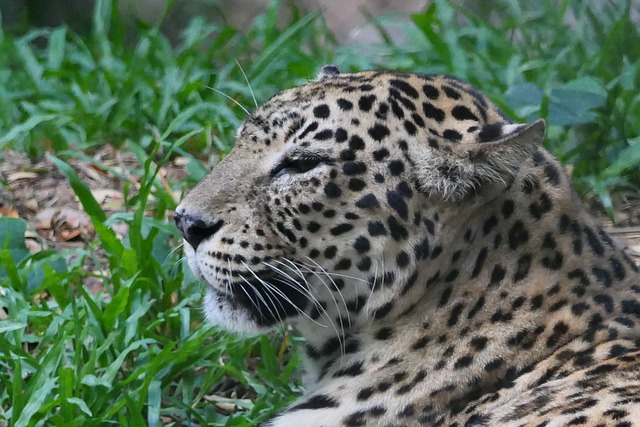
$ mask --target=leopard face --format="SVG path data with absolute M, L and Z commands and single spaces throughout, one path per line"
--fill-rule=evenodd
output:
M 572 193 L 569 181 L 556 161 L 540 147 L 545 123 L 515 124 L 470 84 L 450 77 L 388 72 L 341 73 L 327 65 L 316 81 L 279 93 L 254 112 L 239 130 L 234 149 L 185 197 L 176 210 L 175 220 L 185 239 L 184 249 L 190 269 L 206 284 L 205 313 L 210 322 L 232 331 L 253 334 L 289 322 L 306 338 L 307 393 L 272 425 L 397 425 L 437 425 L 479 419 L 477 426 L 496 421 L 486 413 L 505 414 L 522 402 L 499 394 L 515 384 L 531 393 L 558 363 L 554 355 L 561 350 L 569 360 L 581 351 L 612 345 L 611 339 L 631 340 L 620 345 L 632 352 L 640 333 L 633 317 L 640 317 L 638 268 L 588 216 Z M 508 399 L 497 410 L 493 402 Z

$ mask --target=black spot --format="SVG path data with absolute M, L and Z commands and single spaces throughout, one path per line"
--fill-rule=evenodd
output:
M 393 160 L 389 162 L 388 167 L 390 172 L 393 176 L 397 176 L 404 172 L 404 164 L 402 161 L 398 160 Z
M 388 157 L 390 153 L 389 153 L 388 149 L 384 148 L 379 148 L 381 149 L 376 150 L 373 152 L 373 156 L 376 161 L 381 161 Z
M 358 392 L 357 396 L 357 400 L 360 401 L 365 401 L 367 400 L 374 394 L 375 390 L 373 387 L 368 387 L 363 389 L 362 389 Z
M 486 259 L 488 253 L 488 249 L 487 247 L 483 247 L 477 255 L 473 271 L 472 270 L 471 278 L 475 278 L 480 272 L 483 266 Z
M 370 193 L 369 193 L 359 199 L 355 204 L 356 207 L 361 208 L 376 208 L 380 207 L 380 204 L 374 194 Z
M 539 184 L 535 177 L 528 177 L 523 179 L 522 186 L 523 190 L 526 194 L 530 194 L 539 189 Z
M 386 235 L 386 230 L 382 222 L 380 221 L 369 221 L 367 225 L 368 229 L 369 235 L 373 237 Z
M 456 360 L 454 364 L 454 369 L 461 369 L 470 366 L 473 361 L 473 356 L 471 355 L 465 355 Z
M 318 231 L 321 227 L 321 225 L 315 221 L 310 221 L 307 225 L 307 227 L 306 227 L 309 232 L 314 233 Z
M 362 191 L 366 186 L 366 182 L 358 178 L 351 178 L 348 183 L 348 186 L 351 191 L 357 192 Z
M 348 137 L 348 134 L 346 130 L 342 128 L 338 128 L 335 132 L 335 141 L 340 143 L 346 141 Z
M 398 267 L 402 268 L 406 267 L 409 263 L 410 262 L 410 258 L 408 254 L 404 251 L 400 251 L 396 256 L 396 263 Z
M 387 200 L 388 204 L 392 207 L 403 220 L 408 220 L 408 207 L 404 199 L 400 193 L 393 191 L 387 191 Z
M 430 341 L 430 337 L 426 335 L 424 336 L 423 336 L 413 343 L 411 348 L 414 350 L 418 350 L 425 347 Z
M 307 126 L 303 132 L 298 136 L 299 139 L 303 139 L 305 137 L 311 132 L 316 131 L 319 126 L 318 122 L 313 122 L 308 126 Z
M 445 139 L 455 142 L 459 141 L 462 139 L 463 135 L 457 131 L 452 129 L 445 129 L 442 135 Z
M 460 99 L 461 96 L 459 92 L 452 88 L 448 86 L 443 86 L 443 89 L 446 95 L 451 99 L 456 100 Z
M 631 314 L 635 316 L 640 318 L 640 302 L 636 300 L 623 300 L 621 303 L 621 308 L 623 313 L 627 314 Z
M 546 160 L 543 154 L 540 150 L 536 150 L 533 154 L 532 159 L 535 166 L 540 166 L 540 165 L 545 163 L 547 161 Z
M 611 287 L 613 283 L 611 275 L 606 269 L 604 269 L 597 267 L 593 267 L 592 272 L 596 278 L 597 281 L 602 285 L 607 288 Z
M 557 270 L 561 268 L 563 264 L 563 257 L 561 253 L 557 251 L 555 251 L 552 256 L 544 256 L 541 261 L 542 265 L 546 268 L 552 270 Z
M 357 267 L 359 271 L 368 271 L 371 267 L 371 260 L 369 257 L 365 257 L 361 259 L 356 266 Z
M 414 246 L 414 254 L 417 260 L 422 260 L 427 258 L 429 254 L 429 240 L 426 238 L 419 243 Z
M 431 255 L 431 259 L 435 259 L 442 253 L 443 249 L 441 245 L 438 245 L 434 247 L 432 252 Z
M 363 368 L 363 361 L 359 361 L 354 363 L 347 367 L 341 369 L 334 373 L 333 377 L 340 377 L 344 376 L 351 377 L 356 377 L 364 373 Z
M 349 145 L 350 149 L 355 150 L 361 150 L 365 148 L 365 144 L 363 140 L 358 136 L 353 134 L 349 140 Z
M 430 99 L 435 100 L 439 97 L 439 90 L 435 87 L 429 84 L 425 84 L 423 87 L 423 91 L 426 96 Z
M 412 136 L 416 135 L 417 131 L 417 129 L 415 125 L 410 121 L 409 120 L 405 120 L 403 124 L 405 129 L 408 134 Z
M 502 214 L 504 219 L 508 219 L 512 214 L 514 211 L 515 205 L 513 201 L 511 200 L 505 200 L 502 207 Z
M 512 250 L 516 250 L 519 246 L 525 243 L 529 240 L 529 234 L 522 221 L 518 220 L 512 226 L 509 231 L 508 237 L 509 241 L 509 245 Z
M 503 267 L 499 265 L 495 265 L 492 271 L 490 278 L 489 287 L 491 287 L 495 286 L 501 282 L 504 278 L 506 273 L 506 271 Z
M 604 294 L 598 294 L 593 297 L 594 302 L 599 305 L 602 305 L 605 309 L 607 313 L 612 313 L 614 309 L 614 302 L 612 298 L 608 295 Z
M 341 258 L 338 262 L 334 267 L 335 271 L 347 270 L 351 267 L 352 263 L 350 259 L 345 258 Z
M 489 362 L 485 365 L 485 370 L 488 371 L 493 371 L 501 368 L 504 364 L 505 363 L 503 359 L 498 358 L 493 360 Z
M 553 333 L 549 336 L 545 345 L 549 348 L 555 347 L 559 342 L 562 337 L 568 332 L 569 328 L 567 324 L 561 321 L 556 323 L 553 329 Z
M 368 252 L 370 249 L 370 243 L 369 241 L 366 237 L 362 236 L 358 236 L 354 242 L 353 246 L 356 251 L 361 254 Z
M 415 88 L 404 80 L 392 79 L 389 83 L 393 86 L 401 91 L 410 97 L 416 99 L 419 95 Z
M 319 140 L 321 141 L 330 139 L 333 135 L 333 130 L 329 129 L 325 129 L 315 134 L 314 137 L 315 140 Z
M 405 240 L 408 238 L 408 232 L 406 228 L 400 225 L 396 218 L 393 216 L 388 216 L 387 223 L 389 227 L 391 235 L 396 241 Z
M 494 227 L 498 225 L 498 220 L 495 215 L 490 216 L 487 220 L 486 219 L 483 225 L 483 232 L 485 236 L 489 234 Z
M 361 97 L 358 102 L 358 105 L 361 110 L 366 112 L 370 111 L 376 99 L 375 95 L 367 95 Z
M 395 99 L 391 99 L 390 102 L 391 108 L 394 115 L 396 117 L 399 119 L 403 119 L 404 117 L 404 110 L 400 107 L 398 103 Z
M 480 337 L 475 337 L 471 339 L 470 344 L 476 351 L 481 351 L 485 348 L 488 341 L 488 338 L 483 336 L 478 336 Z
M 617 279 L 615 280 L 623 280 L 626 276 L 626 272 L 624 267 L 622 263 L 618 260 L 612 257 L 609 261 L 615 278 Z
M 450 327 L 455 326 L 458 321 L 461 313 L 464 308 L 464 306 L 462 303 L 458 303 L 452 307 L 449 318 L 446 324 Z
M 366 172 L 367 168 L 365 163 L 360 161 L 355 161 L 353 162 L 347 162 L 343 164 L 342 170 L 345 175 L 355 175 L 362 174 Z
M 446 281 L 444 282 L 451 282 L 455 280 L 458 276 L 459 275 L 459 271 L 456 269 L 452 269 L 447 275 L 444 280 Z
M 342 192 L 339 186 L 334 183 L 330 182 L 325 185 L 324 190 L 325 195 L 330 198 L 339 198 L 342 193 Z
M 340 235 L 353 229 L 353 225 L 348 223 L 343 223 L 331 228 L 330 233 L 334 236 Z
M 309 398 L 305 401 L 294 406 L 289 409 L 290 411 L 294 411 L 306 409 L 315 409 L 330 408 L 334 408 L 339 406 L 337 401 L 330 397 L 326 395 L 316 395 Z
M 546 213 L 551 210 L 552 206 L 552 202 L 547 194 L 543 192 L 540 196 L 539 201 L 530 204 L 529 209 L 531 215 L 538 220 Z
M 517 282 L 525 278 L 528 274 L 530 269 L 532 258 L 531 254 L 523 254 L 518 260 L 516 270 L 513 277 L 514 282 Z
M 600 256 L 604 255 L 604 248 L 601 243 L 597 236 L 590 227 L 585 227 L 584 232 L 586 234 L 588 243 L 592 250 L 595 255 Z
M 374 338 L 378 340 L 386 340 L 392 337 L 393 333 L 393 329 L 389 327 L 383 327 L 375 333 Z
M 374 319 L 379 319 L 383 318 L 390 312 L 393 307 L 393 302 L 389 302 L 374 310 Z
M 422 106 L 423 106 L 423 110 L 426 117 L 435 120 L 440 123 L 444 120 L 445 116 L 444 111 L 436 107 L 432 104 L 428 102 L 424 102 Z
M 479 121 L 479 120 L 471 111 L 468 107 L 462 105 L 458 105 L 452 109 L 452 116 L 458 120 L 470 120 Z
M 368 130 L 368 135 L 376 141 L 381 141 L 385 138 L 390 134 L 389 128 L 381 124 L 376 124 Z
M 340 109 L 344 111 L 348 111 L 352 109 L 353 107 L 353 103 L 343 98 L 339 98 L 337 101 L 337 103 Z
M 323 253 L 324 257 L 328 259 L 333 259 L 335 256 L 337 252 L 337 247 L 333 245 L 326 247 Z
M 322 104 L 317 106 L 313 109 L 313 113 L 315 117 L 320 118 L 328 118 L 330 114 L 330 110 L 328 106 L 326 104 Z
M 489 124 L 482 126 L 479 136 L 480 142 L 485 142 L 494 141 L 500 137 L 502 133 L 502 123 L 496 123 L 494 124 Z
M 452 293 L 452 288 L 451 286 L 447 286 L 443 292 L 441 296 L 440 300 L 438 303 L 438 307 L 444 307 L 448 302 Z
M 551 163 L 547 163 L 544 168 L 544 172 L 547 179 L 552 185 L 556 186 L 558 185 L 560 181 L 560 177 L 559 172 L 555 165 Z

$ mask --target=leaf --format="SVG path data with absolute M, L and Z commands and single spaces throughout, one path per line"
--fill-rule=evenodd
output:
M 87 415 L 91 417 L 93 415 L 91 411 L 84 400 L 81 399 L 76 397 L 72 397 L 67 399 L 68 402 L 77 405 L 80 409 L 83 412 Z
M 24 136 L 32 132 L 36 127 L 42 123 L 54 120 L 58 117 L 53 114 L 41 114 L 37 115 L 34 115 L 30 117 L 22 123 L 13 127 L 6 133 L 0 137 L 0 151 L 7 145 Z
M 627 140 L 628 146 L 620 152 L 616 160 L 605 169 L 602 173 L 602 177 L 608 178 L 620 176 L 624 175 L 625 172 L 629 170 L 635 170 L 636 174 L 640 173 L 640 136 Z
M 506 103 L 521 117 L 527 118 L 532 114 L 539 111 L 543 96 L 543 92 L 536 84 L 526 82 L 528 83 L 516 84 L 509 88 L 505 95 Z
M 107 219 L 106 215 L 101 208 L 99 203 L 96 201 L 87 185 L 82 181 L 74 169 L 68 164 L 62 160 L 51 154 L 47 155 L 51 162 L 58 167 L 60 171 L 68 180 L 75 193 L 78 197 L 86 213 L 91 216 L 95 225 L 95 221 L 103 222 Z
M 607 97 L 607 91 L 598 79 L 590 77 L 582 77 L 565 84 L 551 89 L 549 97 L 549 110 L 548 119 L 550 124 L 563 126 L 568 125 L 583 124 L 593 121 L 597 116 L 592 110 L 605 104 Z
M 26 323 L 18 322 L 7 320 L 2 320 L 4 321 L 0 321 L 0 333 L 4 333 L 8 332 L 25 328 L 27 325 Z
M 56 382 L 56 378 L 46 378 L 41 386 L 30 395 L 29 399 L 19 415 L 13 427 L 26 427 L 32 425 L 33 417 L 39 410 L 46 400 L 50 398 L 50 394 L 54 387 Z
M 28 257 L 30 254 L 24 242 L 26 229 L 26 223 L 23 219 L 17 218 L 0 217 L 0 247 L 8 250 L 15 265 L 19 264 Z M 0 278 L 3 275 L 2 270 L 0 270 Z

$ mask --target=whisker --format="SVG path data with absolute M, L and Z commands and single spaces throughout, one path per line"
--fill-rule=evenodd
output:
M 228 99 L 234 103 L 244 111 L 247 115 L 251 114 L 247 108 L 246 108 L 239 102 L 230 96 L 219 90 L 215 88 L 208 86 L 204 86 L 207 88 L 223 96 Z
M 251 85 L 243 68 L 237 59 L 234 59 L 240 70 L 246 82 L 254 103 L 255 107 L 258 108 L 258 104 L 254 93 L 252 89 Z

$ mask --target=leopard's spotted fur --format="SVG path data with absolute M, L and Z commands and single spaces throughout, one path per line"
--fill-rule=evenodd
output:
M 254 333 L 284 322 L 293 323 L 306 341 L 306 394 L 268 425 L 273 426 L 623 426 L 640 425 L 640 279 L 637 267 L 586 212 L 572 192 L 569 180 L 555 159 L 540 146 L 545 123 L 513 124 L 494 104 L 468 84 L 450 77 L 386 72 L 341 73 L 327 65 L 317 81 L 278 94 L 252 114 L 240 130 L 234 150 L 184 198 L 176 211 L 176 220 L 186 239 L 185 249 L 190 268 L 208 285 L 204 311 L 212 322 L 231 330 Z

